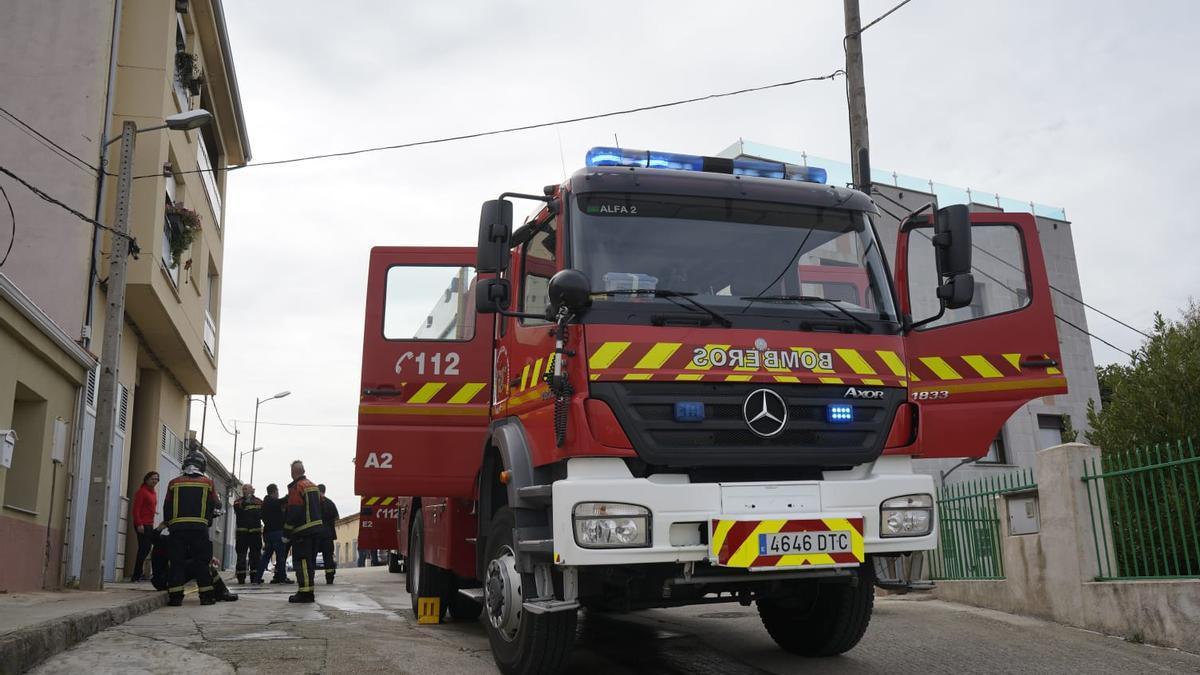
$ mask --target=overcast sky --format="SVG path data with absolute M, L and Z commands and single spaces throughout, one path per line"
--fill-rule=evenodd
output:
M 1065 208 L 1073 229 L 1085 300 L 1139 327 L 1149 326 L 1155 309 L 1172 316 L 1200 286 L 1193 228 L 1182 217 L 1200 183 L 1195 122 L 1200 116 L 1195 28 L 1200 4 L 1189 2 L 915 0 L 863 35 L 873 167 Z M 843 67 L 841 2 L 470 2 L 344 3 L 257 0 L 225 3 L 232 48 L 255 162 L 413 141 L 605 112 L 829 73 Z M 354 512 L 353 465 L 367 259 L 373 245 L 470 245 L 475 237 L 480 202 L 507 190 L 534 192 L 580 167 L 587 148 L 619 140 L 625 146 L 712 155 L 740 138 L 839 159 L 849 157 L 844 80 L 800 85 L 675 108 L 437 146 L 237 171 L 228 176 L 218 404 L 226 421 L 252 419 L 255 399 L 287 388 L 293 395 L 261 407 L 255 483 L 288 482 L 287 461 L 304 458 L 311 478 L 327 484 L 343 515 Z M 1090 330 L 1128 351 L 1138 345 L 1139 335 L 1091 313 Z M 225 458 L 233 449 L 209 408 L 206 444 Z M 895 4 L 894 0 L 862 0 L 863 17 L 874 18 Z M 1123 354 L 1092 342 L 1098 364 L 1124 359 Z M 250 424 L 245 422 L 239 450 L 250 449 Z

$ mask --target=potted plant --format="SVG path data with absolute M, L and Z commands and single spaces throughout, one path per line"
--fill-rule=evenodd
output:
M 176 76 L 181 85 L 193 95 L 199 95 L 200 89 L 204 82 L 204 78 L 198 60 L 194 54 L 182 51 L 175 53 Z
M 199 215 L 196 211 L 188 209 L 178 202 L 172 203 L 168 202 L 166 209 L 166 217 L 171 225 L 169 237 L 169 246 L 171 254 L 171 269 L 179 266 L 182 255 L 191 245 L 199 235 L 201 230 L 201 220 Z

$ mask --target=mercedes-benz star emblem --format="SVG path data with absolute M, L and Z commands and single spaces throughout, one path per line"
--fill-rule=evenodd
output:
M 750 393 L 746 398 L 743 405 L 743 416 L 750 430 L 761 437 L 767 438 L 777 435 L 785 428 L 788 416 L 787 405 L 781 396 L 769 389 L 759 389 Z

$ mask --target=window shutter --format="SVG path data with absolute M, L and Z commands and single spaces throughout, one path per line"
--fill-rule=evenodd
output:
M 87 407 L 94 410 L 98 384 L 97 369 L 88 370 L 87 378 L 86 403 Z
M 123 385 L 119 385 L 119 393 L 120 395 L 118 413 L 118 427 L 123 432 L 128 432 L 128 422 L 129 392 L 128 388 Z

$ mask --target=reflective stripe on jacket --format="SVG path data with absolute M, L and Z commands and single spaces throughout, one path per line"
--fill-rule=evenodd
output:
M 168 484 L 164 500 L 164 521 L 172 530 L 201 529 L 208 530 L 213 511 L 219 508 L 220 504 L 216 496 L 213 482 L 208 477 L 183 475 L 174 479 Z
M 287 511 L 286 520 L 284 528 L 285 536 L 292 537 L 304 537 L 317 535 L 321 530 L 322 524 L 321 496 L 317 486 L 306 478 L 302 476 L 288 485 Z
M 240 533 L 262 533 L 262 501 L 256 497 L 252 497 L 238 499 L 234 504 L 234 509 L 236 517 L 236 531 Z

